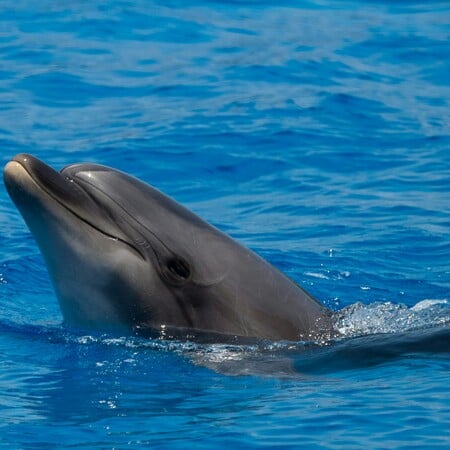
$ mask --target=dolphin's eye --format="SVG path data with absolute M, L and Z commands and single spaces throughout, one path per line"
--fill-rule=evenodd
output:
M 188 279 L 191 275 L 191 271 L 189 265 L 185 260 L 178 258 L 174 258 L 169 260 L 167 264 L 167 268 L 173 278 L 174 277 L 177 281 L 184 281 Z

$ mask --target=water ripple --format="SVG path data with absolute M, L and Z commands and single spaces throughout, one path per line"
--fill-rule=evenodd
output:
M 96 161 L 132 173 L 171 195 L 269 260 L 337 312 L 344 338 L 332 343 L 259 343 L 255 345 L 217 345 L 96 334 L 63 328 L 57 303 L 39 252 L 0 182 L 0 226 L 2 258 L 0 262 L 0 423 L 2 444 L 26 448 L 71 446 L 97 448 L 141 446 L 185 448 L 187 441 L 206 448 L 279 446 L 316 448 L 449 447 L 450 412 L 448 406 L 448 300 L 450 290 L 449 225 L 450 110 L 448 2 L 323 0 L 287 1 L 277 5 L 267 1 L 169 1 L 70 2 L 6 0 L 0 10 L 0 162 L 5 163 L 17 152 L 31 152 L 58 168 L 77 161 Z

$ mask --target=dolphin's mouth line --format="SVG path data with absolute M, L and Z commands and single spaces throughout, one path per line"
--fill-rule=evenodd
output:
M 121 204 L 114 200 L 111 196 L 104 192 L 100 189 L 94 184 L 86 180 L 78 178 L 75 174 L 75 176 L 72 180 L 80 187 L 86 192 L 88 192 L 83 188 L 82 184 L 86 184 L 91 188 L 101 193 L 102 195 L 107 197 L 110 201 L 114 203 L 116 207 L 120 209 L 134 224 L 135 229 L 143 228 L 147 233 L 153 237 L 155 241 L 152 243 L 151 241 L 142 237 L 142 242 L 139 244 L 145 248 L 150 247 L 159 266 L 161 272 L 162 274 L 162 268 L 164 264 L 160 256 L 154 247 L 155 243 L 156 242 L 160 248 L 163 248 L 168 254 L 173 255 L 177 254 L 156 235 L 150 228 L 145 226 L 137 221 L 131 216 L 127 212 Z M 74 181 L 76 177 L 80 181 Z
M 129 242 L 124 240 L 119 237 L 106 232 L 83 217 L 78 214 L 60 199 L 56 196 L 48 189 L 34 177 L 33 173 L 19 160 L 13 159 L 13 161 L 19 164 L 27 173 L 34 184 L 49 197 L 72 215 L 82 222 L 89 226 L 104 236 L 108 238 L 122 243 L 133 249 L 143 260 L 145 257 L 141 251 L 136 247 Z M 70 183 L 75 183 L 78 188 L 82 189 L 85 194 L 92 198 L 86 190 L 78 183 L 72 178 L 62 175 L 60 176 Z

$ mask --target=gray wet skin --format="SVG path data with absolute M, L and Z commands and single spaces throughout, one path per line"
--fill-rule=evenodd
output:
M 8 192 L 27 223 L 45 259 L 66 324 L 103 329 L 200 331 L 219 335 L 264 338 L 275 340 L 299 340 L 322 339 L 332 336 L 331 312 L 291 280 L 254 253 L 157 190 L 133 177 L 114 169 L 94 164 L 74 164 L 57 172 L 33 156 L 22 154 L 17 156 L 4 168 L 4 179 Z

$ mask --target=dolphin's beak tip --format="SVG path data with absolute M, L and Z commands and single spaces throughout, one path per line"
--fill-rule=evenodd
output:
M 29 161 L 30 155 L 29 155 L 25 153 L 21 153 L 17 154 L 11 159 L 6 163 L 3 169 L 3 177 L 6 178 L 7 176 L 12 174 L 17 171 L 17 169 L 28 161 Z
M 3 171 L 3 178 L 5 186 L 10 194 L 11 196 L 11 189 L 16 185 L 18 180 L 23 176 L 24 168 L 21 163 L 20 163 L 15 160 L 11 160 L 4 166 Z

